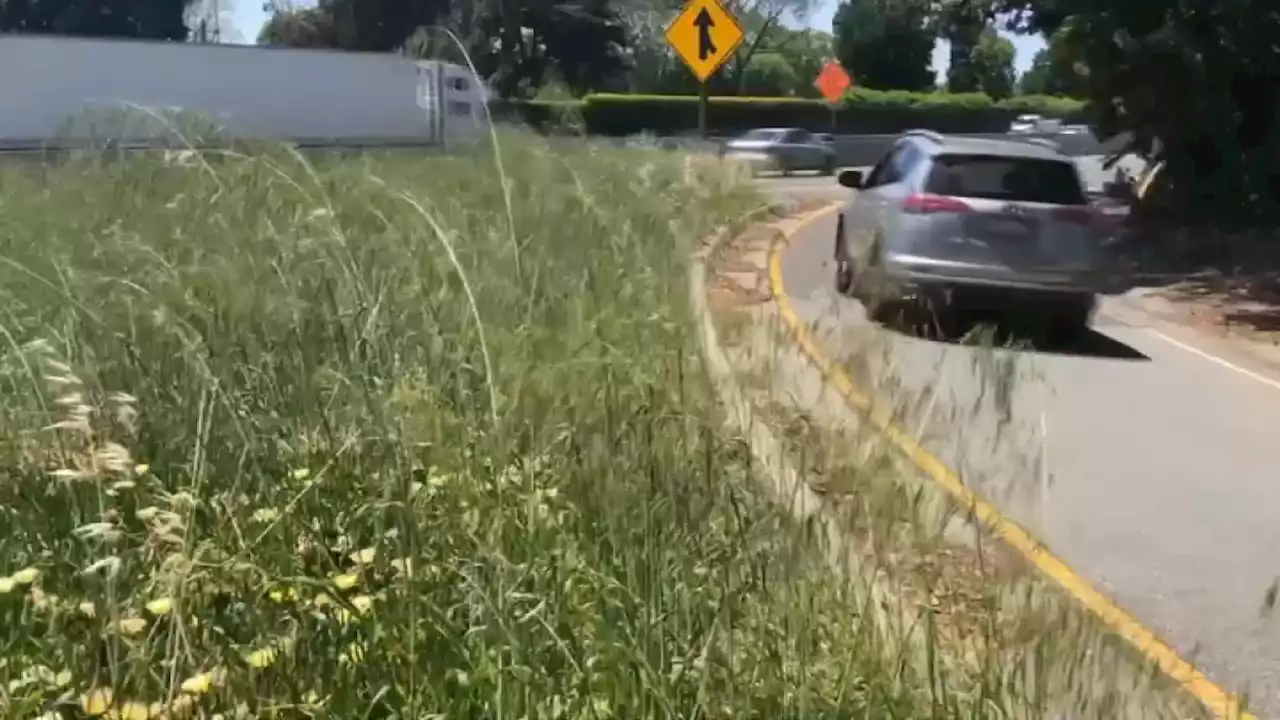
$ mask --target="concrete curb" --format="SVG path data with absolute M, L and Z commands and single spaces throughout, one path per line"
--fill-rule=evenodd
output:
M 864 620 L 872 622 L 876 637 L 900 662 L 913 662 L 913 669 L 921 677 L 928 677 L 930 657 L 926 647 L 925 622 L 909 609 L 902 597 L 887 585 L 884 573 L 866 565 L 854 538 L 847 533 L 829 509 L 829 504 L 809 488 L 795 464 L 788 458 L 784 444 L 767 424 L 756 421 L 756 412 L 738 380 L 722 345 L 707 302 L 708 280 L 712 272 L 707 262 L 721 247 L 744 231 L 746 227 L 735 230 L 721 230 L 694 255 L 689 274 L 689 291 L 705 366 L 716 388 L 727 416 L 726 423 L 746 439 L 762 472 L 755 473 L 763 488 L 777 505 L 810 529 L 830 567 L 860 595 L 862 607 L 856 609 Z M 830 205 L 798 216 L 802 218 L 829 212 Z

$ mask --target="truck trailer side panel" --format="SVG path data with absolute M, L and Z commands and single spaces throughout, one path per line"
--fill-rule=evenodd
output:
M 130 106 L 170 110 L 183 109 L 203 115 L 232 135 L 304 142 L 373 142 L 440 143 L 445 127 L 476 125 L 482 90 L 454 77 L 439 92 L 443 65 L 386 54 L 270 48 L 263 47 L 38 36 L 7 35 L 0 38 L 0 83 L 5 93 L 5 112 L 0 114 L 0 146 L 102 134 L 107 126 L 123 141 L 144 141 L 158 132 L 129 121 L 127 133 L 102 118 L 147 117 Z

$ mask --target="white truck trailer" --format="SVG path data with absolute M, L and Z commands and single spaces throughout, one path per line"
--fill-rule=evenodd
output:
M 389 54 L 229 45 L 6 34 L 0 36 L 0 151 L 76 144 L 88 137 L 128 144 L 154 144 L 159 139 L 173 140 L 173 115 L 199 115 L 231 136 L 285 141 L 303 145 L 404 145 L 449 146 L 475 137 L 484 128 L 487 90 L 465 67 Z

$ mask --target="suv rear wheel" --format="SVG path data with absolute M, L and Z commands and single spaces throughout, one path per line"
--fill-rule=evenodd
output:
M 855 277 L 853 265 L 848 256 L 844 243 L 843 221 L 841 218 L 837 224 L 834 242 L 834 249 L 833 256 L 835 264 L 835 287 L 838 293 L 843 296 L 849 296 L 853 293 Z

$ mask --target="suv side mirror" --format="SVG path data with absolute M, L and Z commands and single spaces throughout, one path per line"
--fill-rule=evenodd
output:
M 863 172 L 856 170 L 843 170 L 838 174 L 837 179 L 838 184 L 849 189 L 861 189 L 863 182 Z

